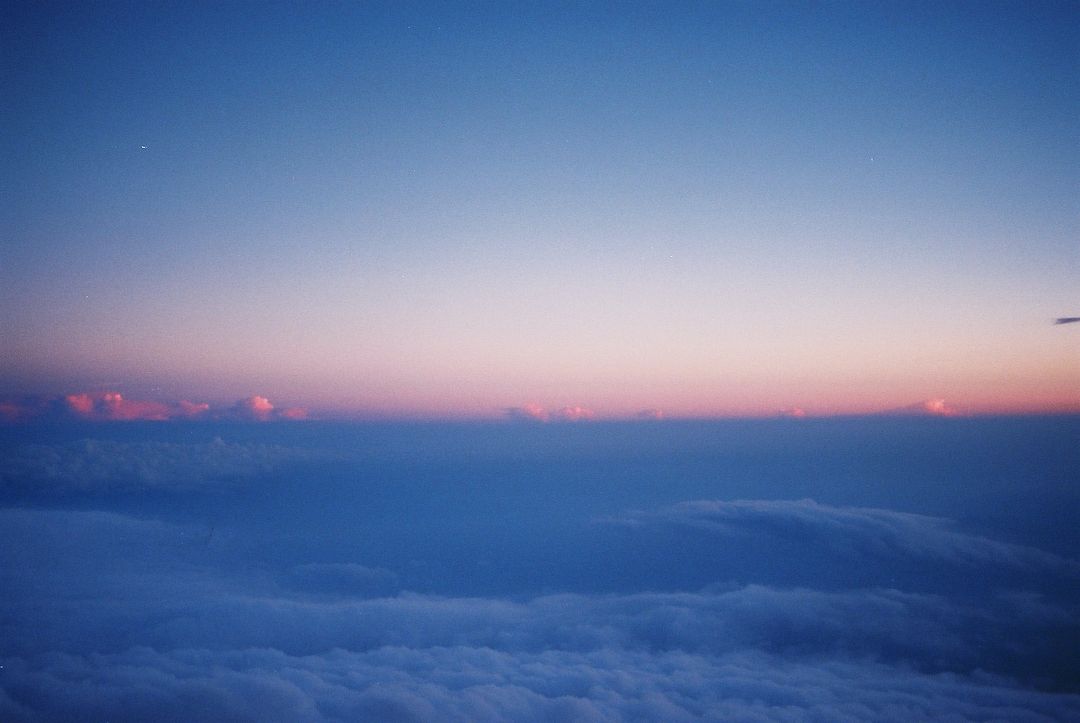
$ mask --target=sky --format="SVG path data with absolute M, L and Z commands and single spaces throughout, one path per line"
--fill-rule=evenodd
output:
M 544 410 L 543 415 L 618 418 L 658 409 L 668 417 L 767 416 L 791 409 L 814 415 L 869 413 L 946 401 L 949 409 L 972 413 L 1080 411 L 1080 327 L 1050 322 L 1080 312 L 1080 142 L 1080 24 L 1074 3 L 398 3 L 43 3 L 5 3 L 0 48 L 0 397 L 122 394 L 128 400 L 229 408 L 238 400 L 269 399 L 277 408 L 374 417 L 488 418 L 514 410 Z

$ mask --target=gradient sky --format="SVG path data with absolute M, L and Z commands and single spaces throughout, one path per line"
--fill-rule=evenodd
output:
M 581 405 L 607 417 L 660 407 L 670 415 L 770 414 L 796 406 L 817 414 L 876 411 L 938 397 L 972 412 L 1080 410 L 1080 325 L 1052 326 L 1053 317 L 1080 314 L 1080 11 L 1075 3 L 825 3 L 487 4 L 6 3 L 0 25 L 0 394 L 59 394 L 114 388 L 131 397 L 230 400 L 256 394 L 287 404 L 359 413 L 488 416 L 505 407 Z

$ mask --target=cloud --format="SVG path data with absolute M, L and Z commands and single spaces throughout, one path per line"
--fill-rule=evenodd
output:
M 401 577 L 389 570 L 351 561 L 291 564 L 268 576 L 275 557 L 250 558 L 264 546 L 228 528 L 209 546 L 202 528 L 102 511 L 0 510 L 0 635 L 6 642 L 0 658 L 0 716 L 11 721 L 88 717 L 96 719 L 481 720 L 559 720 L 696 719 L 751 720 L 1072 719 L 1080 715 L 1080 695 L 1080 681 L 1068 666 L 1078 642 L 1075 606 L 1031 593 L 997 593 L 978 587 L 963 595 L 919 594 L 883 587 L 828 590 L 755 584 L 720 584 L 687 591 L 652 592 L 638 567 L 622 570 L 635 578 L 636 592 L 596 594 L 568 592 L 527 597 L 456 597 L 400 592 Z M 715 556 L 726 551 L 715 530 L 737 528 L 782 537 L 801 525 L 811 533 L 795 542 L 816 549 L 823 538 L 856 551 L 881 534 L 886 549 L 919 549 L 921 536 L 942 524 L 935 519 L 883 510 L 747 501 L 686 504 L 630 515 L 621 528 L 640 535 L 657 526 L 676 526 L 702 539 Z M 572 545 L 570 555 L 604 559 L 599 550 Z M 988 541 L 993 552 L 973 559 L 1000 563 L 1000 542 Z M 686 551 L 667 549 L 669 563 Z
M 347 596 L 367 596 L 378 597 L 393 594 L 400 589 L 398 576 L 391 571 L 381 568 L 374 568 L 352 563 L 309 563 L 293 567 L 284 578 L 284 584 L 289 588 L 303 593 L 326 594 L 335 594 Z
M 789 418 L 798 419 L 806 417 L 806 414 L 805 410 L 799 407 L 791 407 L 783 409 L 779 412 L 779 416 Z
M 180 418 L 196 418 L 207 415 L 210 405 L 182 400 L 171 402 L 131 399 L 116 391 L 99 392 L 81 392 L 53 398 L 39 397 L 27 397 L 0 401 L 0 421 L 23 422 L 38 419 L 76 419 L 99 422 L 106 421 L 161 421 Z
M 780 548 L 797 560 L 812 556 L 821 560 L 822 554 L 859 563 L 860 569 L 871 566 L 873 560 L 896 560 L 904 558 L 975 568 L 993 568 L 999 576 L 1005 569 L 1020 573 L 1049 571 L 1080 582 L 1080 563 L 1033 548 L 999 541 L 959 531 L 946 519 L 885 509 L 829 506 L 805 499 L 796 501 L 779 500 L 691 501 L 653 511 L 639 512 L 601 520 L 607 523 L 638 528 L 667 528 L 690 531 L 695 537 L 724 538 L 751 548 L 770 538 L 767 549 L 775 551 L 778 544 L 793 544 Z M 896 567 L 891 565 L 885 568 L 894 574 Z M 926 574 L 931 571 L 923 566 L 919 572 Z
M 421 649 L 391 647 L 367 652 L 336 650 L 314 656 L 292 656 L 268 649 L 225 651 L 186 648 L 162 653 L 143 646 L 118 654 L 7 660 L 4 673 L 23 701 L 6 719 L 27 720 L 19 709 L 51 718 L 221 720 L 378 720 L 397 721 L 554 720 L 579 721 L 658 720 L 982 720 L 1001 719 L 1028 721 L 1075 719 L 1080 712 L 1078 698 L 1018 689 L 1007 680 L 995 677 L 931 676 L 870 661 L 793 662 L 778 656 L 749 652 L 710 656 L 618 650 L 577 653 L 556 650 L 525 654 L 458 646 Z
M 220 436 L 207 443 L 127 442 L 103 439 L 87 439 L 55 444 L 20 444 L 7 448 L 0 462 L 0 490 L 9 494 L 17 491 L 25 500 L 73 492 L 95 493 L 128 489 L 189 490 L 209 484 L 220 484 L 267 474 L 290 462 L 336 459 L 336 455 L 318 450 L 259 443 L 225 442 Z
M 638 420 L 661 420 L 664 418 L 664 414 L 663 410 L 656 408 L 640 410 L 635 416 Z
M 65 396 L 64 400 L 69 410 L 81 416 L 88 416 L 94 413 L 95 407 L 95 400 L 88 394 L 82 393 Z
M 552 418 L 559 421 L 575 422 L 580 421 L 586 421 L 595 419 L 595 414 L 592 410 L 579 406 L 568 406 L 562 408 L 555 412 Z
M 269 419 L 274 410 L 274 406 L 266 397 L 258 396 L 253 396 L 238 401 L 233 405 L 232 410 L 234 414 L 240 417 L 262 421 Z
M 513 421 L 540 422 L 556 421 L 561 422 L 577 422 L 595 419 L 595 414 L 592 410 L 579 406 L 567 406 L 550 413 L 540 405 L 531 403 L 523 406 L 503 408 L 503 412 L 506 418 Z
M 182 410 L 167 404 L 154 401 L 125 399 L 120 392 L 104 392 L 95 394 L 85 393 L 67 395 L 63 400 L 69 412 L 78 417 L 101 421 L 126 421 L 139 420 L 162 421 L 181 414 Z
M 885 411 L 881 414 L 893 416 L 935 416 L 946 417 L 959 415 L 960 411 L 955 407 L 942 398 L 932 398 L 909 405 Z
M 548 413 L 541 405 L 531 403 L 523 406 L 515 407 L 508 407 L 503 410 L 505 416 L 509 419 L 513 421 L 544 422 L 548 421 L 549 417 Z
M 23 406 L 13 401 L 0 401 L 0 422 L 7 423 L 12 423 L 21 421 L 31 416 L 30 410 Z
M 189 418 L 193 418 L 206 415 L 210 409 L 209 403 L 195 403 L 183 400 L 178 403 L 179 411 L 178 416 Z
M 775 422 L 650 425 L 351 425 L 346 428 L 218 424 L 96 426 L 89 441 L 85 425 L 32 427 L 0 439 L 0 507 L 0 719 L 5 720 L 683 720 L 1066 720 L 1079 718 L 1080 580 L 1068 527 L 1028 535 L 1021 527 L 1037 515 L 988 522 L 987 510 L 1016 489 L 985 478 L 1025 469 L 1024 490 L 1056 489 L 1068 525 L 1070 453 L 1047 456 L 1048 439 L 1071 439 L 1071 421 L 1025 419 L 1019 427 L 996 420 L 961 425 L 979 451 L 993 446 L 983 430 L 1057 430 L 1053 436 L 1031 434 L 1039 454 L 993 457 L 964 476 L 964 464 L 942 467 L 938 449 L 953 455 L 956 426 L 931 425 L 927 460 L 891 444 L 898 423 L 839 420 L 808 426 Z M 810 488 L 824 500 L 676 499 L 729 494 L 800 496 Z M 859 475 L 887 464 L 904 469 L 896 489 Z M 1015 542 L 1047 539 L 1058 555 Z M 959 521 L 904 510 L 951 510 Z M 856 456 L 835 459 L 837 439 Z M 1033 478 L 1044 469 L 1059 470 L 1047 482 Z
M 256 395 L 236 402 L 230 410 L 231 416 L 241 419 L 258 421 L 285 420 L 296 421 L 308 419 L 308 409 L 301 407 L 276 408 L 267 397 Z
M 117 391 L 81 392 L 53 398 L 40 397 L 0 400 L 0 422 L 23 422 L 38 419 L 75 419 L 99 422 L 110 421 L 143 421 L 237 419 L 264 421 L 269 419 L 302 420 L 309 418 L 308 410 L 302 407 L 276 408 L 266 397 L 255 396 L 239 401 L 229 409 L 215 412 L 208 403 L 197 403 L 186 400 L 164 401 L 130 399 Z
M 1060 325 L 1080 322 L 1080 317 L 1060 317 L 1055 320 L 1054 324 Z

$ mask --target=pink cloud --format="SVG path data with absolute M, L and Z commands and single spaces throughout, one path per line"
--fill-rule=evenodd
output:
M 937 416 L 946 417 L 959 415 L 961 412 L 954 406 L 948 403 L 942 398 L 931 398 L 917 403 L 895 409 L 887 410 L 884 414 L 892 415 Z
M 209 404 L 205 403 L 194 403 L 186 400 L 182 400 L 178 403 L 179 411 L 178 416 L 190 418 L 206 414 L 209 410 Z
M 549 416 L 546 410 L 542 406 L 532 403 L 523 406 L 505 408 L 504 412 L 509 419 L 514 420 L 521 421 L 544 422 L 548 421 Z
M 4 401 L 0 403 L 0 422 L 14 422 L 19 421 L 27 415 L 27 410 L 19 404 L 12 402 Z
M 237 418 L 261 421 L 274 419 L 287 420 L 303 420 L 309 417 L 308 409 L 302 407 L 276 408 L 266 397 L 254 396 L 239 401 L 233 406 L 215 412 L 209 404 L 193 402 L 188 400 L 166 401 L 131 399 L 116 391 L 72 393 L 61 397 L 28 397 L 0 399 L 0 423 L 23 422 L 52 415 L 94 421 L 153 421 Z
M 237 402 L 231 409 L 232 414 L 239 417 L 258 421 L 281 420 L 303 420 L 308 418 L 308 409 L 301 407 L 277 408 L 265 397 L 256 395 Z
M 124 399 L 120 393 L 106 393 L 99 404 L 94 405 L 96 411 L 100 408 L 105 418 L 112 420 L 143 420 L 160 421 L 169 419 L 172 415 L 169 407 L 163 403 L 143 400 L 132 400 Z
M 239 401 L 232 408 L 235 413 L 240 416 L 261 421 L 269 419 L 274 409 L 273 404 L 265 397 L 256 395 Z
M 793 418 L 798 419 L 806 417 L 806 411 L 800 407 L 792 407 L 781 410 L 778 414 L 782 417 Z
M 517 421 L 540 422 L 556 421 L 561 422 L 569 422 L 584 421 L 594 419 L 595 415 L 592 410 L 579 406 L 568 406 L 549 413 L 543 406 L 534 403 L 530 403 L 522 406 L 505 408 L 503 411 L 508 419 Z
M 923 409 L 927 414 L 938 416 L 951 416 L 957 413 L 955 409 L 948 405 L 944 399 L 929 399 L 921 404 Z
M 94 410 L 94 399 L 88 394 L 82 393 L 65 396 L 64 400 L 69 410 L 81 416 L 89 416 L 93 414 Z
M 154 401 L 125 399 L 120 392 L 104 392 L 100 393 L 81 393 L 64 396 L 63 403 L 68 412 L 85 419 L 104 421 L 122 420 L 126 421 L 139 420 L 159 421 L 169 419 L 173 414 L 173 410 L 166 404 Z
M 279 411 L 276 416 L 281 419 L 292 420 L 306 420 L 309 415 L 307 408 L 297 407 L 291 407 Z
M 578 406 L 567 406 L 554 413 L 554 419 L 561 421 L 571 421 L 571 422 L 592 420 L 596 416 L 592 410 Z

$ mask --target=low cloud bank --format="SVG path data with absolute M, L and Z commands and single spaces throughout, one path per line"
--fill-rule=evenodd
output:
M 988 720 L 1038 721 L 1074 719 L 1080 712 L 1080 698 L 1023 690 L 996 676 L 927 675 L 874 662 L 845 660 L 800 661 L 749 651 L 718 656 L 614 650 L 580 653 L 557 650 L 522 654 L 484 648 L 458 646 L 421 649 L 389 647 L 365 653 L 336 649 L 320 655 L 297 657 L 266 649 L 227 651 L 184 649 L 164 653 L 140 647 L 121 654 L 86 656 L 59 655 L 30 660 L 5 660 L 5 678 L 20 690 L 17 698 L 0 696 L 0 715 L 11 721 L 52 718 L 301 721 L 336 720 L 431 721 L 555 720 L 580 721 L 661 720 L 829 720 L 833 721 Z
M 899 558 L 917 561 L 931 561 L 972 568 L 990 566 L 1020 571 L 1046 571 L 1080 581 L 1080 564 L 1037 549 L 998 541 L 956 530 L 948 519 L 882 509 L 822 505 L 810 500 L 744 500 L 728 501 L 704 500 L 687 502 L 654 511 L 636 512 L 600 520 L 604 523 L 641 528 L 656 527 L 689 530 L 692 536 L 733 540 L 765 537 L 796 542 L 804 548 L 865 563 L 875 560 L 895 562 Z
M 561 592 L 536 596 L 454 597 L 406 592 L 407 574 L 358 561 L 285 563 L 226 524 L 217 530 L 99 511 L 0 509 L 0 634 L 6 642 L 0 665 L 0 717 L 14 722 L 62 718 L 223 720 L 493 720 L 516 719 L 604 720 L 646 719 L 823 720 L 1062 720 L 1080 717 L 1080 679 L 1074 664 L 1079 641 L 1075 593 L 1052 595 L 997 584 L 956 593 L 912 592 L 885 586 L 839 589 L 716 580 L 698 589 L 654 591 L 649 563 L 612 559 L 640 589 L 622 593 Z M 662 554 L 675 561 L 690 537 L 710 545 L 717 556 L 740 535 L 779 554 L 774 542 L 792 538 L 836 560 L 901 568 L 909 560 L 974 568 L 984 578 L 1003 565 L 1053 579 L 1072 579 L 1075 563 L 1029 548 L 964 534 L 938 518 L 865 508 L 838 508 L 807 501 L 695 501 L 609 519 L 601 528 L 641 537 L 663 529 L 685 532 Z M 601 556 L 603 549 L 574 548 L 572 555 Z
M 505 425 L 101 425 L 85 440 L 86 425 L 7 428 L 0 455 L 0 720 L 462 720 L 1080 720 L 1080 572 L 1071 533 L 1073 429 L 1053 420 L 936 425 L 906 446 L 891 446 L 907 423 L 879 420 L 873 424 L 764 422 L 751 424 Z M 912 485 L 898 485 L 899 476 L 860 479 L 891 464 L 902 466 Z M 253 415 L 277 412 L 270 400 L 250 398 L 240 408 Z M 972 470 L 970 460 L 990 449 L 1009 451 Z M 1015 484 L 989 484 L 1000 469 L 1020 477 Z M 1020 493 L 1035 497 L 1026 508 L 1006 504 Z M 941 467 L 959 449 L 961 465 Z
M 567 406 L 550 412 L 542 406 L 537 404 L 527 404 L 519 407 L 507 407 L 502 410 L 505 418 L 512 421 L 537 422 L 577 422 L 594 420 L 597 416 L 593 410 L 580 406 Z
M 55 444 L 24 444 L 9 446 L 0 460 L 0 491 L 20 490 L 26 494 L 41 495 L 51 493 L 74 492 L 97 493 L 128 489 L 149 489 L 187 491 L 212 483 L 251 478 L 267 474 L 286 464 L 334 459 L 334 455 L 320 450 L 254 442 L 229 442 L 216 437 L 207 443 L 187 443 L 156 441 L 128 442 L 105 439 L 87 439 Z
M 17 423 L 39 420 L 80 420 L 100 422 L 227 419 L 262 421 L 277 420 L 301 420 L 309 418 L 308 410 L 302 407 L 276 408 L 266 397 L 254 396 L 238 401 L 229 408 L 213 409 L 210 404 L 185 400 L 165 401 L 129 399 L 118 391 L 82 392 L 58 397 L 23 397 L 15 399 L 0 400 L 0 422 Z

